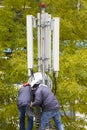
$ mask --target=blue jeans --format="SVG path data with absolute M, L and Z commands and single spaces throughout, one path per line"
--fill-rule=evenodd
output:
M 23 106 L 19 108 L 19 112 L 20 124 L 19 123 L 20 127 L 20 130 L 25 130 L 25 116 L 26 110 L 26 106 Z M 26 129 L 27 130 L 32 130 L 33 128 L 33 117 L 28 117 L 28 125 Z
M 59 110 L 52 110 L 50 111 L 42 112 L 41 123 L 41 129 L 39 130 L 45 130 L 45 129 L 48 125 L 51 119 L 53 118 L 53 119 L 58 130 L 64 130 L 64 129 L 61 122 L 60 114 Z

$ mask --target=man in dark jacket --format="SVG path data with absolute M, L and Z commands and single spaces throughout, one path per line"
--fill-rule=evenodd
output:
M 59 108 L 60 107 L 58 102 L 56 98 L 52 92 L 51 91 L 49 87 L 43 84 L 40 84 L 40 82 L 42 78 L 42 76 L 40 75 L 36 77 L 35 78 L 31 83 L 31 86 L 32 88 L 35 92 L 35 101 L 31 103 L 31 107 L 36 106 L 41 106 L 42 108 L 41 124 L 41 126 L 40 130 L 45 130 L 45 129 L 48 125 L 51 119 L 53 118 L 55 122 L 56 126 L 58 130 L 64 130 L 61 122 Z
M 27 84 L 24 84 L 21 88 L 18 93 L 18 100 L 17 104 L 18 106 L 19 114 L 20 118 L 19 116 L 20 120 L 20 125 L 19 123 L 20 127 L 20 130 L 25 130 L 25 119 L 26 109 L 27 105 L 31 103 L 33 97 L 32 96 L 32 91 L 30 86 L 27 82 Z M 33 128 L 33 117 L 28 117 L 28 125 L 26 129 L 27 130 L 32 130 Z M 32 112 L 32 109 L 31 110 Z

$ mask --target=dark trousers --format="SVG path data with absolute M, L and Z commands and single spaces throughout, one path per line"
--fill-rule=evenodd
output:
M 19 126 L 20 124 L 20 130 L 25 130 L 25 116 L 26 110 L 26 106 L 23 106 L 19 108 L 19 117 L 20 121 Z M 33 128 L 33 117 L 28 117 L 28 124 L 26 130 L 32 130 Z

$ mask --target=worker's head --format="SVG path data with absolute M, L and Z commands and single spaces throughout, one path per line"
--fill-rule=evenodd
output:
M 32 89 L 33 88 L 37 86 L 38 86 L 38 84 L 42 83 L 42 75 L 39 71 L 38 73 L 36 73 L 35 72 L 34 77 L 30 84 L 31 84 Z

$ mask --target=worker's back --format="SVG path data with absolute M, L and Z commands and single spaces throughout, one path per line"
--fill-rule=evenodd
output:
M 30 86 L 25 86 L 27 87 L 23 87 L 19 90 L 18 95 L 18 107 L 25 106 L 31 102 L 32 101 L 32 97 L 31 88 Z
M 56 98 L 52 92 L 51 92 L 50 88 L 45 85 L 42 84 L 41 83 L 36 91 L 36 95 L 35 93 L 37 100 L 39 100 L 41 102 L 43 111 L 47 111 L 59 109 L 59 104 Z

